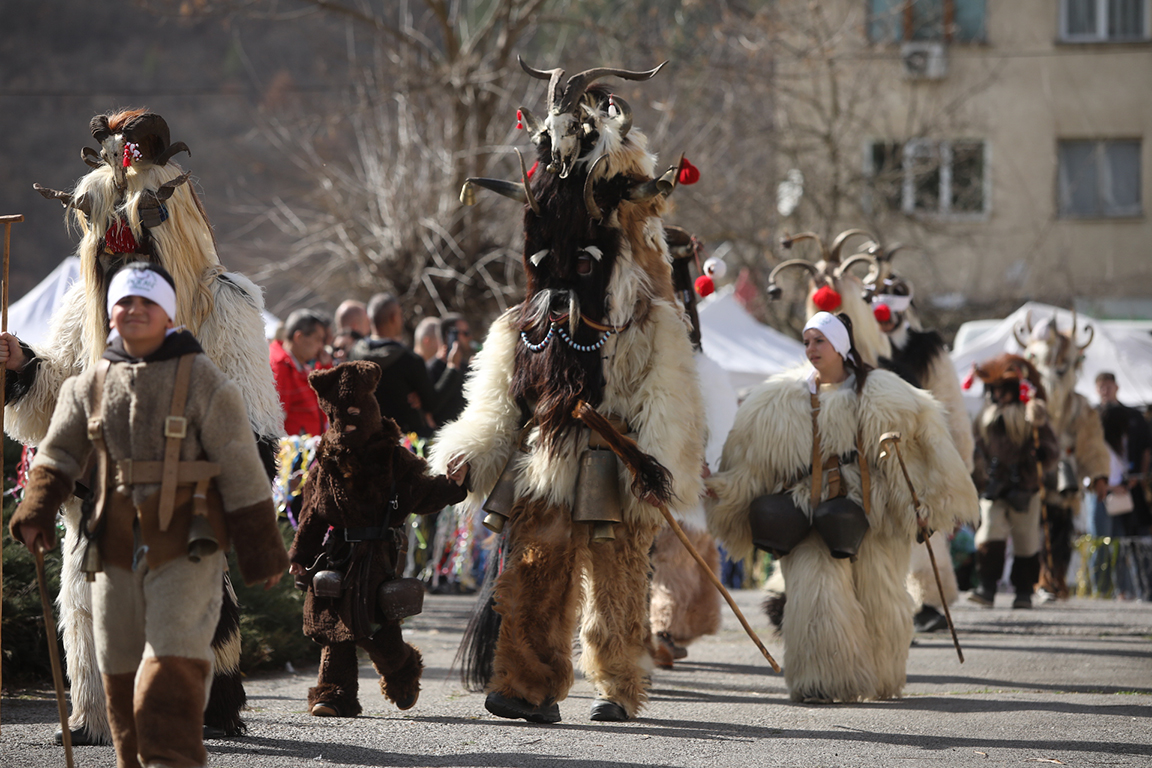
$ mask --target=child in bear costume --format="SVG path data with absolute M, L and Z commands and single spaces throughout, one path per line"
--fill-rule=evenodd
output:
M 423 666 L 419 650 L 403 640 L 399 620 L 386 618 L 376 604 L 380 586 L 402 573 L 407 539 L 402 528 L 409 514 L 430 514 L 463 500 L 467 490 L 443 477 L 427 477 L 425 462 L 400 446 L 400 430 L 393 420 L 382 417 L 374 394 L 382 370 L 372 362 L 358 361 L 311 373 L 308 380 L 331 424 L 319 447 L 318 462 L 306 481 L 302 515 L 290 554 L 291 571 L 307 589 L 303 619 L 304 633 L 323 646 L 317 685 L 309 690 L 308 702 L 311 715 L 352 717 L 360 714 L 356 645 L 365 649 L 381 677 L 381 692 L 403 711 L 416 703 Z M 312 576 L 321 570 L 342 572 L 340 597 L 318 597 Z

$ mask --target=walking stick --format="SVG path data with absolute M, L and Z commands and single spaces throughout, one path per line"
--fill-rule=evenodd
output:
M 63 677 L 59 655 L 53 611 L 47 588 L 44 563 L 44 548 L 38 539 L 35 543 L 36 571 L 43 610 L 51 664 L 59 716 L 61 724 L 67 768 L 73 768 L 72 743 L 63 683 Z
M 22 214 L 0 215 L 0 223 L 4 223 L 4 240 L 2 270 L 2 281 L 0 281 L 0 331 L 7 332 L 10 241 L 11 224 L 21 222 L 25 219 Z M 0 366 L 0 443 L 4 432 L 4 414 L 5 404 L 4 393 L 6 381 L 6 366 Z M 3 498 L 3 484 L 4 472 L 3 451 L 0 449 L 0 502 Z M 2 568 L 0 568 L 0 596 L 3 591 L 3 581 Z M 2 625 L 2 600 L 0 600 L 0 625 Z M 2 558 L 2 543 L 3 539 L 0 535 L 0 558 Z M 2 677 L 0 677 L 0 688 L 2 688 Z
M 880 458 L 884 460 L 889 454 L 884 445 L 889 445 L 895 454 L 911 495 L 918 524 L 922 532 L 922 537 L 927 548 L 936 583 L 941 599 L 946 619 L 960 663 L 964 663 L 964 656 L 956 632 L 942 585 L 935 554 L 929 541 L 931 532 L 928 528 L 926 519 L 922 515 L 922 506 L 912 482 L 899 448 L 902 433 L 896 432 L 889 432 L 882 435 L 880 441 L 881 450 Z
M 752 628 L 728 591 L 703 558 L 694 547 L 665 504 L 659 503 L 652 505 L 657 507 L 673 531 L 713 584 L 720 592 L 740 622 L 746 632 L 772 667 L 775 672 L 780 673 L 781 669 Z M 581 400 L 572 414 L 602 436 L 611 448 L 635 476 L 638 470 L 629 456 L 622 451 L 620 446 L 630 444 L 638 454 L 640 449 L 632 441 L 617 430 L 591 406 Z

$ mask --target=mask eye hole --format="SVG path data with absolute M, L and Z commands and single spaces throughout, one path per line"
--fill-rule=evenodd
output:
M 353 406 L 349 406 L 346 410 L 349 415 L 355 416 L 360 414 L 360 408 Z

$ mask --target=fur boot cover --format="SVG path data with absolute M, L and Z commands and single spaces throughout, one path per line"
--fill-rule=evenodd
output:
M 789 593 L 781 630 L 786 648 L 785 680 L 793 700 L 850 701 L 899 697 L 905 682 L 905 665 L 912 634 L 913 603 L 904 585 L 917 526 L 910 493 L 896 460 L 880 461 L 880 435 L 894 430 L 901 433 L 900 449 L 931 529 L 949 530 L 957 523 L 974 521 L 978 507 L 976 491 L 950 438 L 939 403 L 887 371 L 872 371 L 858 397 L 852 377 L 842 385 L 821 388 L 818 421 L 823 457 L 852 455 L 859 438 L 872 475 L 868 528 L 855 561 L 832 558 L 826 544 L 815 529 L 779 562 Z M 707 501 L 710 530 L 736 559 L 748 556 L 753 549 L 748 512 L 750 502 L 759 495 L 788 492 L 799 509 L 811 514 L 810 487 L 812 428 L 807 368 L 771 378 L 746 399 L 725 445 L 720 468 L 706 483 L 718 498 Z M 840 467 L 849 498 L 861 504 L 861 482 L 858 462 Z M 825 474 L 822 498 L 828 495 L 828 478 Z
M 704 635 L 713 634 L 719 630 L 721 621 L 720 593 L 705 575 L 678 537 L 669 529 L 665 529 L 656 538 L 651 556 L 654 575 L 653 579 L 650 612 L 653 635 L 667 633 L 675 644 L 685 646 Z M 686 535 L 716 575 L 720 574 L 719 552 L 714 539 L 706 531 L 684 527 Z
M 271 474 L 276 442 L 283 431 L 283 417 L 267 357 L 261 290 L 243 275 L 226 272 L 217 255 L 212 230 L 201 203 L 181 168 L 169 159 L 184 143 L 168 144 L 168 128 L 157 115 L 138 110 L 94 117 L 91 128 L 102 152 L 85 151 L 95 165 L 71 193 L 50 194 L 65 203 L 82 236 L 78 249 L 83 280 L 70 288 L 50 322 L 49 339 L 42 347 L 23 349 L 30 360 L 20 372 L 7 376 L 5 430 L 14 440 L 35 446 L 45 435 L 62 382 L 93 365 L 103 354 L 109 330 L 105 301 L 106 273 L 129 252 L 163 265 L 176 281 L 178 321 L 197 337 L 209 358 L 241 388 L 250 423 L 261 445 L 267 469 Z M 79 500 L 70 500 L 64 507 L 65 534 L 59 607 L 72 705 L 71 726 L 85 729 L 95 740 L 110 741 L 101 680 L 92 639 L 90 588 L 80 571 Z M 240 733 L 244 692 L 240 684 L 238 623 L 232 623 L 231 630 L 217 633 L 216 679 L 205 721 L 232 734 Z M 224 612 L 235 611 L 234 598 L 227 589 Z M 125 166 L 124 150 L 136 146 Z
M 402 641 L 398 621 L 382 618 L 377 603 L 377 591 L 384 582 L 394 579 L 403 571 L 403 549 L 408 540 L 401 529 L 410 514 L 432 514 L 465 498 L 466 490 L 447 478 L 427 476 L 425 462 L 400 445 L 401 433 L 394 420 L 382 417 L 374 393 L 382 372 L 377 364 L 359 360 L 310 374 L 309 381 L 331 423 L 319 446 L 317 464 L 306 481 L 300 523 L 289 555 L 292 563 L 309 572 L 303 619 L 304 633 L 324 646 L 357 643 L 366 649 L 387 683 L 386 695 L 399 705 L 413 703 L 421 668 L 419 652 Z M 356 690 L 355 665 L 348 669 L 321 669 L 318 690 L 333 685 L 346 694 L 337 703 L 341 713 L 351 717 Z M 341 572 L 342 590 L 341 597 L 317 597 L 310 576 L 321 569 Z

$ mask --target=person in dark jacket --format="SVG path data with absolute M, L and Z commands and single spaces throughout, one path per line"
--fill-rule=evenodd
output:
M 430 378 L 423 359 L 399 340 L 404 328 L 399 300 L 393 294 L 384 293 L 373 296 L 368 305 L 368 312 L 372 325 L 372 335 L 356 343 L 349 354 L 348 360 L 364 360 L 375 363 L 383 370 L 375 393 L 382 415 L 395 421 L 403 434 L 414 433 L 423 437 L 430 437 L 436 425 L 428 419 L 444 402 L 448 394 L 459 389 L 463 375 L 458 360 L 450 359 L 443 376 L 435 384 Z
M 467 373 L 472 353 L 472 336 L 469 324 L 462 316 L 456 313 L 451 313 L 440 318 L 440 345 L 437 355 L 427 363 L 429 375 L 434 382 L 444 381 L 453 360 L 460 371 Z M 432 412 L 433 419 L 438 426 L 455 420 L 464 409 L 466 402 L 463 392 L 463 376 L 450 378 L 453 383 L 444 390 L 444 400 L 441 406 Z

